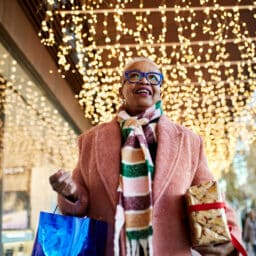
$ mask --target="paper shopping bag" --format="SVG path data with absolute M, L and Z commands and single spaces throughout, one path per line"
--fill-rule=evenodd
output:
M 66 216 L 58 214 L 44 212 L 40 212 L 39 223 L 33 249 L 32 256 L 99 256 L 104 255 L 107 230 L 107 223 L 89 218 L 83 218 L 72 216 Z

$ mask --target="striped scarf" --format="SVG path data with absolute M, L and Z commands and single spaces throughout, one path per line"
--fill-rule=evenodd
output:
M 116 209 L 114 246 L 115 256 L 119 255 L 120 251 L 119 246 L 119 241 L 121 230 L 125 225 L 126 243 L 126 255 L 132 256 L 136 256 L 140 255 L 140 250 L 144 251 L 144 256 L 153 255 L 152 240 L 153 229 L 152 228 L 152 182 L 154 171 L 154 165 L 152 161 L 148 146 L 148 139 L 156 143 L 155 129 L 158 118 L 162 115 L 161 100 L 140 115 L 131 117 L 127 112 L 123 110 L 118 113 L 118 120 L 120 124 L 122 133 L 123 144 L 121 152 L 121 170 L 118 189 L 119 195 L 119 201 Z

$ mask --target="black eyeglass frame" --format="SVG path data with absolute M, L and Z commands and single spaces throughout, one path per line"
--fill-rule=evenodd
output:
M 123 83 L 125 83 L 127 81 L 132 84 L 135 84 L 140 82 L 143 77 L 147 78 L 145 79 L 151 84 L 149 85 L 157 86 L 161 86 L 163 79 L 163 74 L 159 72 L 155 72 L 151 71 L 147 72 L 143 72 L 138 70 L 127 70 L 129 71 L 125 71 L 125 79 Z M 134 82 L 129 80 L 129 73 L 133 73 L 131 72 L 138 72 L 140 75 L 140 79 L 138 81 Z M 159 82 L 155 84 L 150 81 L 147 76 L 150 74 L 152 74 L 159 75 L 160 79 Z

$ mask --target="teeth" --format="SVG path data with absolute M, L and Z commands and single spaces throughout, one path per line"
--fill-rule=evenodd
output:
M 149 93 L 148 90 L 142 89 L 141 90 L 137 90 L 138 93 Z

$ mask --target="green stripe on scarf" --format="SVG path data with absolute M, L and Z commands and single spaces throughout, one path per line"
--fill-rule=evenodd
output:
M 122 137 L 123 141 L 125 141 L 129 135 L 133 130 L 134 129 L 128 128 L 123 128 L 122 126 L 121 134 L 122 132 Z M 122 125 L 123 127 L 124 122 Z
M 157 110 L 161 110 L 160 111 L 161 116 L 163 114 L 162 103 L 163 102 L 159 101 L 155 104 L 155 109 Z
M 131 165 L 123 163 L 121 163 L 121 171 L 123 176 L 126 177 L 134 177 L 147 176 L 149 171 L 153 177 L 154 167 L 150 165 L 148 161 L 146 161 L 146 163 L 137 164 L 135 165 Z
M 150 226 L 147 228 L 142 230 L 136 231 L 127 231 L 127 235 L 129 239 L 130 240 L 134 239 L 135 240 L 142 239 L 146 239 L 147 237 L 152 235 L 153 234 L 153 230 L 152 226 Z

